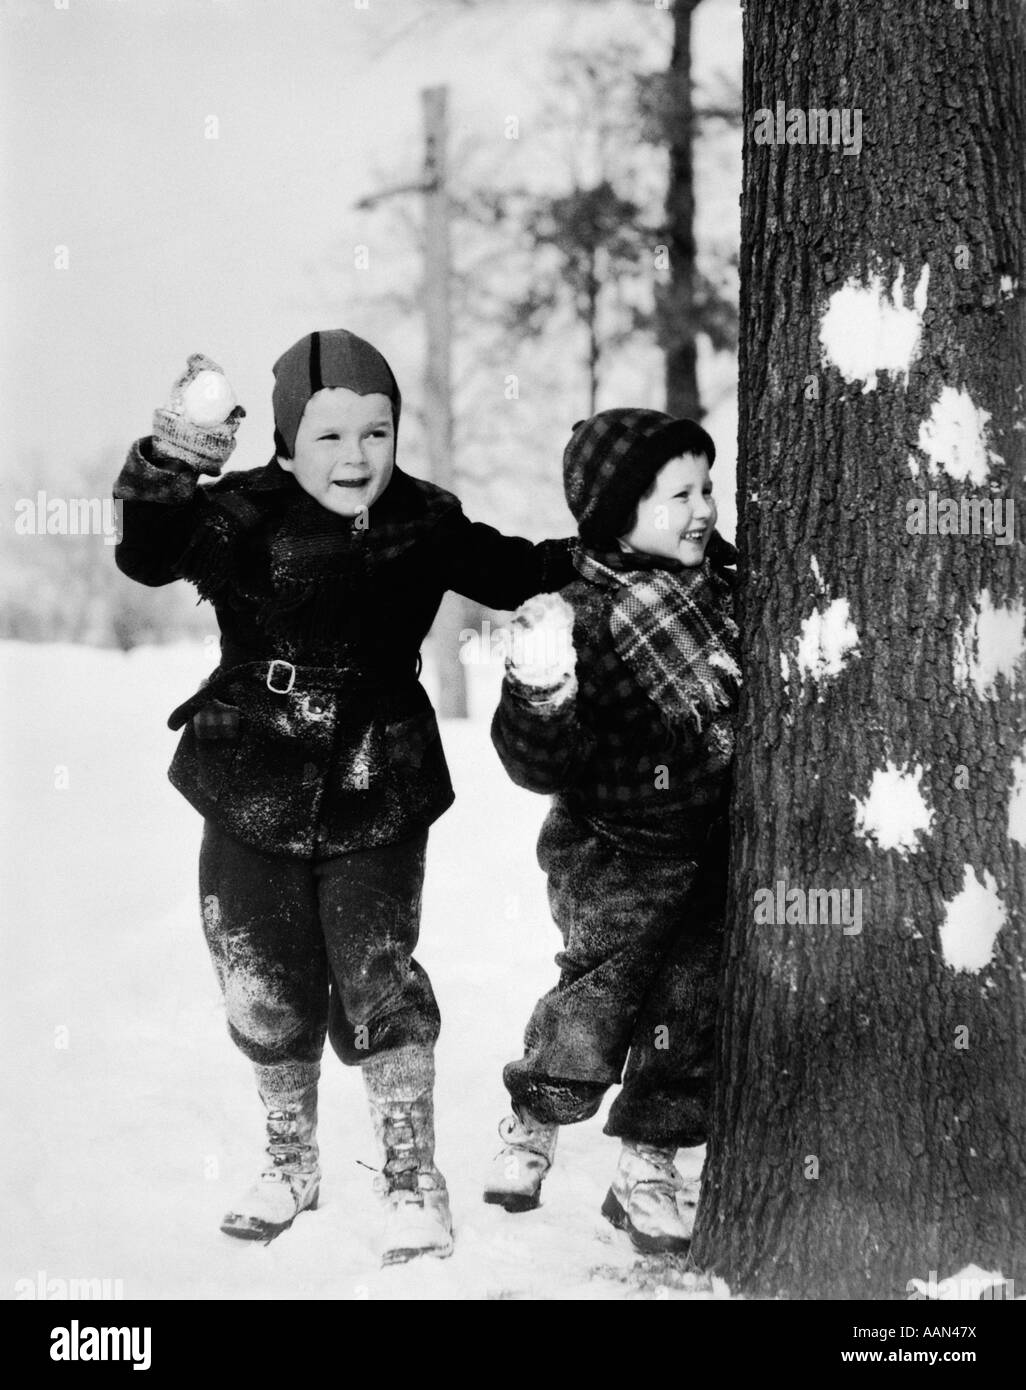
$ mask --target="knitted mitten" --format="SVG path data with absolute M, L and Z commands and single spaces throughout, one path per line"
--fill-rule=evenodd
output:
M 576 692 L 576 660 L 573 642 L 574 611 L 560 594 L 540 594 L 530 599 L 518 609 L 512 621 L 510 650 L 506 663 L 507 675 L 521 686 L 528 688 L 532 700 L 561 704 Z
M 185 371 L 174 381 L 167 405 L 156 410 L 153 419 L 154 451 L 158 457 L 178 459 L 201 473 L 216 476 L 233 451 L 238 424 L 247 412 L 237 404 L 230 386 L 217 364 L 202 354 L 195 353 L 189 356 Z

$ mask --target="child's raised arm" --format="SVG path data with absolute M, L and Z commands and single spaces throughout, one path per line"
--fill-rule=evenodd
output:
M 200 475 L 217 476 L 235 447 L 235 432 L 246 411 L 236 404 L 220 368 L 202 354 L 193 354 L 172 388 L 168 405 L 154 411 L 152 436 L 134 442 L 112 492 L 121 505 L 123 530 L 114 554 L 117 565 L 129 577 L 148 586 L 162 586 L 180 576 L 174 565 L 209 514 L 210 502 L 203 487 L 198 486 Z

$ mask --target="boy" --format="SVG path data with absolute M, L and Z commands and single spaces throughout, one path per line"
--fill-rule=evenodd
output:
M 623 1140 L 619 1163 L 602 1211 L 642 1251 L 683 1250 L 689 1244 L 693 1215 L 674 1161 L 676 1149 L 704 1144 L 726 879 L 726 816 L 733 710 L 739 685 L 731 577 L 724 569 L 737 555 L 717 534 L 709 471 L 716 455 L 713 441 L 700 425 L 648 410 L 616 409 L 577 424 L 564 456 L 566 498 L 579 526 L 578 576 L 561 594 L 532 598 L 514 618 L 515 638 L 491 734 L 500 757 L 515 783 L 554 797 L 537 846 L 552 911 L 564 939 L 558 985 L 539 1001 L 526 1028 L 524 1057 L 503 1070 L 514 1112 L 499 1128 L 505 1142 L 486 1183 L 485 1200 L 515 1212 L 534 1208 L 554 1157 L 558 1127 L 592 1117 L 610 1085 L 623 1081 L 604 1131 Z
M 467 520 L 455 496 L 404 473 L 393 462 L 402 399 L 388 363 L 370 344 L 341 329 L 304 336 L 274 364 L 275 456 L 268 464 L 198 487 L 200 475 L 217 475 L 233 449 L 241 408 L 219 423 L 198 424 L 185 410 L 201 378 L 216 381 L 217 365 L 195 354 L 154 420 L 153 436 L 134 443 L 113 492 L 123 503 L 123 537 L 115 553 L 120 570 L 145 585 L 188 579 L 213 603 L 221 633 L 221 664 L 168 723 L 184 730 L 168 775 L 205 820 L 199 866 L 204 932 L 224 997 L 230 1035 L 255 1067 L 258 1090 L 267 1112 L 268 1166 L 221 1223 L 229 1236 L 271 1240 L 318 1203 L 317 1086 L 325 1035 L 344 1064 L 361 1066 L 382 1161 L 376 1184 L 386 1205 L 384 1263 L 452 1252 L 447 1186 L 434 1163 L 433 1050 L 441 1022 L 429 979 L 411 955 L 417 943 L 427 827 L 451 805 L 453 794 L 431 704 L 419 681 L 419 650 L 447 588 L 493 607 L 513 608 L 531 594 L 573 577 L 567 542 L 528 543 Z

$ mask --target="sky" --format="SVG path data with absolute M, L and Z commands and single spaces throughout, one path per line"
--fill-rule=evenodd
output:
M 399 283 L 416 294 L 404 249 L 381 236 L 381 217 L 353 208 L 358 199 L 384 182 L 418 178 L 421 156 L 420 88 L 435 83 L 449 84 L 454 146 L 469 137 L 485 150 L 494 141 L 496 168 L 510 155 L 504 124 L 511 113 L 528 120 L 541 98 L 544 55 L 557 43 L 635 40 L 665 59 L 670 19 L 653 4 L 483 0 L 472 7 L 450 0 L 138 0 L 3 0 L 0 31 L 5 225 L 0 248 L 4 284 L 0 430 L 7 464 L 31 451 L 55 471 L 148 432 L 150 415 L 190 352 L 203 350 L 224 366 L 248 412 L 236 460 L 254 467 L 271 452 L 271 364 L 290 343 L 314 327 L 346 326 L 375 338 L 368 300 Z M 717 24 L 731 44 L 740 32 L 734 3 L 708 0 L 707 33 Z M 408 398 L 419 394 L 419 382 L 403 380 L 404 365 L 420 360 L 411 342 L 384 343 Z M 355 269 L 353 247 L 370 245 L 370 268 Z M 717 55 L 705 44 L 709 64 L 731 67 L 737 54 Z M 332 276 L 330 302 L 324 292 L 326 267 Z

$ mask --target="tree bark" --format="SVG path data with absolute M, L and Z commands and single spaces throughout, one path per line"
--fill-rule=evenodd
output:
M 691 80 L 691 18 L 699 0 L 675 0 L 673 11 L 673 45 L 667 84 L 669 174 L 666 203 L 667 243 L 669 254 L 669 281 L 663 293 L 661 320 L 664 335 L 666 408 L 669 414 L 699 419 L 703 412 L 698 388 L 694 303 L 695 262 L 693 144 L 694 121 Z
M 1026 1285 L 1026 667 L 1023 663 L 1024 546 L 981 534 L 910 534 L 908 506 L 937 498 L 1023 501 L 1026 356 L 1026 100 L 1026 12 L 1018 0 L 877 0 L 746 0 L 744 73 L 745 143 L 741 267 L 739 499 L 745 673 L 733 801 L 732 883 L 713 1130 L 694 1244 L 695 1260 L 746 1294 L 824 1299 L 907 1298 L 911 1279 L 944 1279 L 972 1264 Z M 785 107 L 862 110 L 861 154 L 805 144 L 754 144 L 756 114 Z M 862 929 L 767 922 L 756 895 L 776 887 L 862 891 Z M 918 344 L 906 339 L 907 379 L 898 348 L 925 299 Z M 843 636 L 844 600 L 858 646 L 846 649 Z

